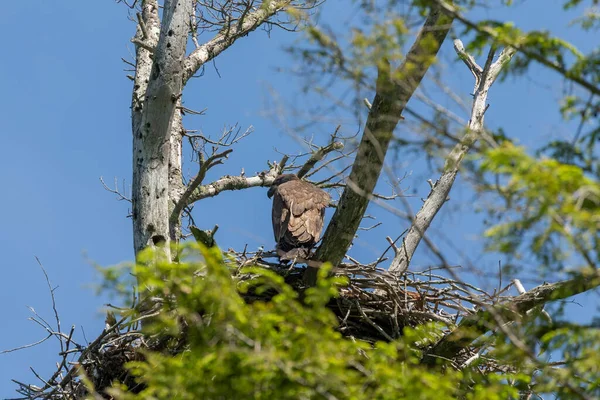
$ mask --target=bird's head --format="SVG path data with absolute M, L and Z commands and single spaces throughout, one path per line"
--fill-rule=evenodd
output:
M 284 174 L 280 175 L 274 180 L 267 193 L 268 197 L 270 198 L 273 196 L 279 185 L 294 180 L 299 180 L 299 178 L 294 174 Z

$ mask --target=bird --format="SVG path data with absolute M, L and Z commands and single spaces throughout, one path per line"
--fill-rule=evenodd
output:
M 267 194 L 269 198 L 273 197 L 272 214 L 272 222 L 277 252 L 281 260 L 295 260 L 299 258 L 306 259 L 310 256 L 310 251 L 320 239 L 324 223 L 325 209 L 329 204 L 331 195 L 313 184 L 302 180 L 296 174 L 282 174 L 276 178 L 269 189 Z

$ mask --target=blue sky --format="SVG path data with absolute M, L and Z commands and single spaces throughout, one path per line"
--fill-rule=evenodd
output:
M 32 306 L 44 319 L 53 319 L 48 288 L 35 258 L 39 257 L 57 290 L 55 294 L 63 330 L 75 324 L 78 341 L 92 340 L 103 329 L 102 305 L 109 300 L 103 295 L 97 296 L 94 286 L 100 280 L 92 265 L 111 265 L 132 259 L 131 221 L 126 218 L 129 206 L 101 188 L 100 175 L 111 185 L 115 177 L 129 185 L 131 172 L 130 103 L 131 83 L 127 78 L 121 58 L 132 59 L 133 47 L 129 42 L 135 29 L 124 6 L 108 0 L 89 2 L 59 0 L 51 2 L 9 2 L 3 6 L 4 21 L 0 26 L 0 33 L 4 39 L 4 61 L 0 66 L 4 96 L 0 96 L 2 151 L 0 174 L 4 194 L 0 199 L 0 246 L 4 275 L 0 283 L 0 301 L 4 310 L 0 341 L 0 351 L 37 341 L 46 335 L 42 328 L 27 320 L 32 314 L 25 306 Z M 275 149 L 295 153 L 301 149 L 266 113 L 272 87 L 285 99 L 309 107 L 311 99 L 298 94 L 300 81 L 276 70 L 279 65 L 294 66 L 282 48 L 297 37 L 276 29 L 269 35 L 257 30 L 216 59 L 220 78 L 211 64 L 201 78 L 193 80 L 184 96 L 187 108 L 208 109 L 207 115 L 186 120 L 187 129 L 203 129 L 205 133 L 216 133 L 226 124 L 239 123 L 242 128 L 254 125 L 255 132 L 235 149 L 227 163 L 212 170 L 207 179 L 244 170 L 249 174 L 265 169 L 267 161 L 281 158 Z M 540 138 L 569 136 L 573 127 L 561 121 L 556 110 L 563 83 L 556 74 L 535 66 L 527 76 L 496 84 L 490 93 L 491 108 L 486 115 L 488 126 L 501 126 L 525 145 L 535 146 Z M 242 192 L 232 192 L 201 202 L 196 208 L 196 223 L 206 229 L 217 223 L 221 226 L 217 238 L 223 247 L 273 247 L 270 223 L 270 206 L 265 189 L 256 188 Z M 45 377 L 51 373 L 59 351 L 58 342 L 50 340 L 37 347 L 0 356 L 0 398 L 16 396 L 10 378 L 35 383 L 29 366 Z M 557 8 L 549 9 L 543 0 L 530 0 L 506 12 L 494 7 L 479 17 L 506 17 L 525 29 L 548 28 L 586 50 L 592 43 L 587 36 L 568 26 L 568 20 Z M 369 212 L 381 218 L 385 225 L 358 240 L 353 253 L 367 260 L 374 259 L 385 246 L 385 235 L 395 236 L 404 228 L 401 221 L 372 206 Z M 479 216 L 445 212 L 432 228 L 441 230 L 450 223 L 455 229 L 451 236 L 464 238 L 466 252 L 481 248 Z M 467 100 L 472 87 L 472 77 L 462 64 L 453 64 L 448 84 Z M 459 178 L 454 198 L 459 202 L 473 199 Z M 324 19 L 344 9 L 342 1 L 330 1 Z M 422 198 L 427 195 L 427 184 L 422 179 L 410 183 Z M 587 318 L 594 307 L 573 308 L 575 319 Z M 493 272 L 499 258 L 484 258 L 480 267 Z M 420 163 L 406 166 L 417 178 L 427 174 Z M 315 132 L 317 138 L 336 127 L 333 123 Z M 426 265 L 432 260 L 422 254 L 414 262 Z M 444 44 L 445 55 L 452 56 L 451 42 Z M 183 169 L 190 176 L 196 173 L 194 164 Z

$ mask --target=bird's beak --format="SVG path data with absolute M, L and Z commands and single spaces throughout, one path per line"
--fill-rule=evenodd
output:
M 273 196 L 276 189 L 276 186 L 271 186 L 268 191 L 267 194 L 268 198 L 272 198 L 272 196 Z

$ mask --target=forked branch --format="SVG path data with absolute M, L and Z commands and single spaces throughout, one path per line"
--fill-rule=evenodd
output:
M 456 51 L 465 62 L 475 77 L 475 84 L 474 99 L 469 123 L 466 132 L 459 143 L 457 143 L 445 160 L 444 171 L 440 178 L 434 183 L 428 196 L 414 220 L 390 266 L 389 271 L 399 276 L 403 275 L 408 268 L 410 261 L 426 231 L 435 217 L 446 201 L 456 177 L 462 160 L 483 131 L 484 123 L 484 115 L 487 108 L 486 100 L 488 91 L 496 79 L 502 68 L 514 55 L 516 49 L 508 47 L 504 49 L 496 61 L 492 62 L 495 51 L 494 47 L 490 50 L 484 68 L 479 67 L 472 57 L 465 52 L 461 41 L 457 38 L 454 42 Z
M 183 78 L 184 84 L 207 62 L 213 59 L 230 46 L 239 38 L 244 36 L 256 29 L 270 18 L 290 5 L 291 0 L 264 0 L 258 8 L 251 12 L 247 12 L 243 19 L 240 19 L 240 23 L 235 24 L 225 27 L 213 38 L 204 44 L 199 46 L 189 55 L 185 61 Z
M 187 187 L 185 191 L 175 206 L 170 218 L 174 221 L 178 220 L 183 209 L 188 203 L 189 198 L 196 189 L 203 181 L 209 169 L 210 169 L 216 165 L 223 163 L 223 159 L 226 159 L 233 149 L 228 149 L 220 153 L 216 153 L 201 163 L 199 172 L 192 180 Z

